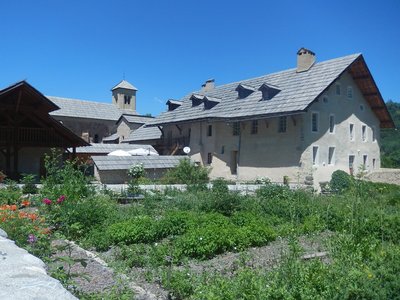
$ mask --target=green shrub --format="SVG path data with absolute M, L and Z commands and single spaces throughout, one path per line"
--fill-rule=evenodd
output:
M 7 178 L 4 182 L 6 186 L 2 188 L 0 188 L 0 205 L 6 204 L 8 205 L 15 204 L 19 205 L 22 195 L 21 189 L 18 186 L 16 182 L 8 179 Z
M 65 195 L 69 201 L 75 201 L 81 198 L 87 197 L 94 194 L 94 188 L 89 185 L 90 181 L 90 178 L 85 176 L 84 171 L 82 171 L 83 166 L 78 164 L 78 161 L 64 161 L 63 163 L 61 153 L 53 149 L 52 150 L 51 154 L 45 156 L 46 177 L 42 179 L 42 186 L 41 193 L 42 197 L 46 197 L 52 199 L 56 199 L 61 195 Z
M 162 180 L 165 184 L 180 184 L 197 185 L 207 183 L 209 180 L 209 171 L 206 167 L 199 166 L 193 163 L 188 159 L 181 159 L 177 167 L 174 168 L 167 171 Z
M 133 219 L 126 221 L 113 224 L 108 228 L 107 233 L 112 243 L 117 244 L 122 243 L 127 245 L 135 243 L 150 243 L 160 239 L 156 229 L 156 221 L 150 217 L 146 216 L 140 216 Z
M 336 193 L 340 193 L 344 192 L 348 190 L 353 186 L 354 186 L 354 180 L 352 176 L 341 170 L 337 170 L 332 173 L 330 184 L 330 186 L 331 190 Z
M 34 174 L 23 174 L 23 176 L 21 180 L 21 182 L 23 185 L 22 189 L 22 193 L 27 194 L 36 194 L 38 191 L 38 189 L 35 183 L 36 182 L 36 178 Z

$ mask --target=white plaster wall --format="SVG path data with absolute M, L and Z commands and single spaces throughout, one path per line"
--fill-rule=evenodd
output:
M 375 169 L 380 169 L 379 128 L 379 121 L 362 95 L 356 84 L 348 73 L 344 73 L 337 81 L 340 85 L 341 89 L 341 95 L 336 95 L 335 88 L 335 83 L 311 106 L 304 118 L 305 147 L 301 160 L 304 173 L 313 174 L 315 186 L 322 181 L 329 181 L 333 172 L 338 169 L 349 172 L 349 155 L 355 155 L 354 170 L 356 174 L 363 162 L 363 155 L 367 155 L 368 159 L 366 167 L 366 171 L 373 171 L 372 160 L 375 159 Z M 319 130 L 317 133 L 311 132 L 311 114 L 315 111 L 319 111 Z M 335 155 L 334 164 L 328 166 L 328 147 L 335 147 Z M 313 166 L 312 161 L 312 150 L 313 146 L 319 146 L 318 164 Z M 335 130 L 333 134 L 329 132 L 329 114 L 335 115 Z M 362 141 L 362 125 L 367 125 L 367 137 L 366 141 Z M 354 141 L 350 141 L 350 123 L 354 123 Z M 347 97 L 347 86 L 351 86 L 353 90 L 353 99 Z M 372 128 L 375 127 L 375 132 L 376 140 L 372 142 Z M 323 100 L 324 95 L 329 100 L 325 103 Z M 364 107 L 364 110 L 360 109 L 360 105 Z

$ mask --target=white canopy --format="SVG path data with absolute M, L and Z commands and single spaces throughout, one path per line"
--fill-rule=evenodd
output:
M 109 156 L 131 156 L 131 154 L 126 151 L 122 150 L 117 150 L 113 151 L 107 154 Z
M 154 155 L 158 156 L 159 155 L 158 153 L 151 149 L 140 148 L 136 148 L 138 149 L 135 149 L 128 151 L 129 154 L 135 156 L 143 156 Z

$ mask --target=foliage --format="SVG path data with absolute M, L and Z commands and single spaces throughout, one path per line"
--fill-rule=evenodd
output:
M 46 224 L 45 219 L 38 214 L 33 212 L 31 213 L 24 210 L 21 210 L 15 205 L 4 205 L 0 206 L 0 227 L 7 232 L 9 238 L 15 241 L 18 246 L 27 248 L 32 254 L 42 257 L 50 253 L 50 236 L 49 238 L 50 230 Z M 30 205 L 29 201 L 23 201 L 24 207 L 28 207 Z
M 55 199 L 61 195 L 65 195 L 70 201 L 77 201 L 94 193 L 94 189 L 89 185 L 90 181 L 90 178 L 85 176 L 82 170 L 85 166 L 80 166 L 77 161 L 71 161 L 69 160 L 62 162 L 62 158 L 61 153 L 53 149 L 52 150 L 51 154 L 45 156 L 46 177 L 42 179 L 42 186 L 41 193 L 43 197 Z
M 163 178 L 163 182 L 167 184 L 182 184 L 195 185 L 207 183 L 209 180 L 209 170 L 203 166 L 199 166 L 189 160 L 190 159 L 184 159 L 180 160 L 178 166 L 172 169 L 168 170 Z
M 23 185 L 22 189 L 22 193 L 27 194 L 37 194 L 38 190 L 37 186 L 35 184 L 36 179 L 34 174 L 23 174 L 23 176 L 21 180 L 21 182 Z
M 392 101 L 387 101 L 386 105 L 391 115 L 396 127 L 396 129 L 381 129 L 381 158 L 382 167 L 389 168 L 400 168 L 400 133 L 397 129 L 400 126 L 400 104 Z
M 5 173 L 2 172 L 2 170 L 0 170 L 0 182 L 1 184 L 6 177 L 7 177 Z
M 16 182 L 8 179 L 6 179 L 4 183 L 5 183 L 5 187 L 1 188 L 0 189 L 0 205 L 6 204 L 8 205 L 15 204 L 19 205 L 21 200 L 22 194 L 22 193 Z
M 332 175 L 330 183 L 330 187 L 332 191 L 338 193 L 342 193 L 348 190 L 353 186 L 354 186 L 354 180 L 352 176 L 341 170 L 337 170 L 332 173 Z
M 132 195 L 136 195 L 140 193 L 141 193 L 141 188 L 140 190 L 139 183 L 140 179 L 144 177 L 145 175 L 145 170 L 143 166 L 143 164 L 137 164 L 133 166 L 128 170 L 128 176 L 131 178 L 128 183 L 128 193 Z

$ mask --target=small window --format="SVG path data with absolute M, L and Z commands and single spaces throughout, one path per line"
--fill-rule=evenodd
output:
M 251 126 L 251 134 L 257 134 L 258 132 L 258 120 L 253 120 Z
M 314 166 L 317 165 L 318 165 L 318 153 L 319 147 L 317 146 L 313 146 L 312 151 L 312 161 Z
M 334 115 L 330 115 L 329 120 L 329 131 L 330 133 L 334 133 L 335 129 L 335 117 Z
M 319 128 L 318 124 L 319 126 L 318 121 L 318 113 L 314 112 L 313 114 L 312 112 L 312 132 L 318 132 L 318 126 Z
M 362 125 L 362 129 L 361 136 L 363 142 L 366 142 L 367 140 L 367 129 L 366 125 Z
M 337 95 L 341 95 L 341 88 L 340 84 L 336 84 L 335 89 L 335 94 Z
M 372 129 L 372 141 L 375 142 L 376 140 L 376 129 L 374 125 L 371 129 Z
M 349 133 L 350 141 L 354 141 L 354 124 L 349 124 Z
M 99 136 L 100 135 L 96 134 L 94 136 L 93 142 L 95 143 L 99 143 Z
M 225 152 L 225 148 L 223 145 L 221 148 L 221 154 L 224 154 Z
M 368 156 L 367 155 L 363 155 L 363 165 L 364 171 L 367 167 L 368 159 Z
M 278 131 L 279 133 L 283 133 L 286 132 L 287 128 L 287 117 L 285 116 L 281 116 L 283 117 L 279 117 L 279 124 Z
M 207 130 L 207 136 L 211 137 L 212 135 L 212 125 L 208 125 Z
M 328 98 L 329 97 L 325 96 L 323 98 L 323 103 L 328 103 Z
M 376 160 L 374 157 L 372 160 L 372 168 L 375 169 L 376 165 Z
M 330 165 L 334 165 L 335 157 L 335 147 L 329 147 L 328 150 L 328 164 Z
M 348 99 L 352 99 L 353 97 L 353 90 L 351 86 L 348 86 L 347 89 L 347 97 Z
M 364 105 L 362 104 L 360 104 L 360 110 L 363 111 L 364 111 Z
M 234 122 L 233 125 L 233 134 L 234 136 L 238 136 L 240 133 L 240 123 L 238 122 Z
M 124 96 L 124 104 L 128 104 L 129 105 L 131 101 L 131 96 L 125 95 Z
M 210 164 L 208 165 L 212 164 L 212 157 L 213 159 L 212 153 L 208 153 L 207 156 L 207 164 Z

